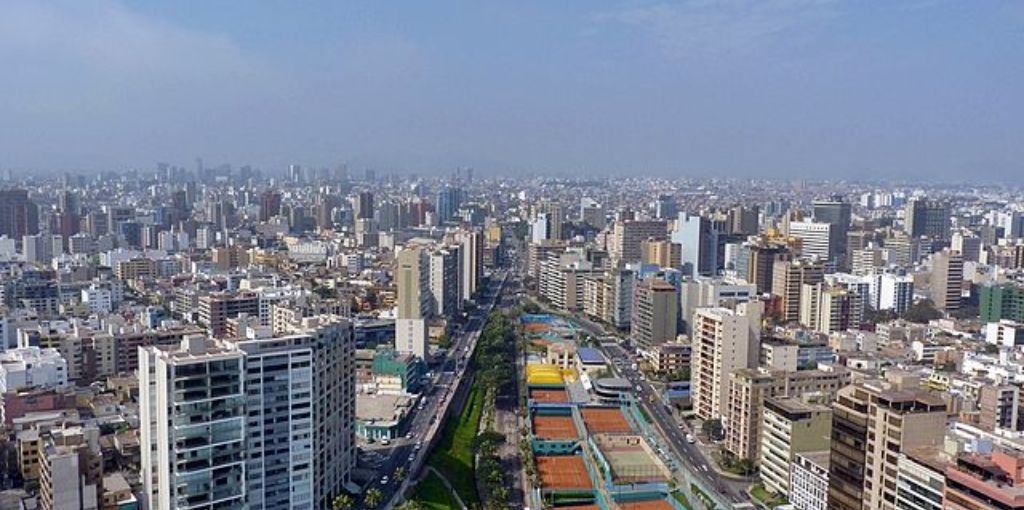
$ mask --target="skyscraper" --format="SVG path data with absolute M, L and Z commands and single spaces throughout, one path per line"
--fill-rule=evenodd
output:
M 703 420 L 718 419 L 722 417 L 728 404 L 730 374 L 737 369 L 752 368 L 757 365 L 758 353 L 757 347 L 760 337 L 760 324 L 763 306 L 760 302 L 737 303 L 735 310 L 723 307 L 698 308 L 694 315 L 691 335 L 692 339 L 691 384 L 693 396 L 693 407 L 697 417 Z
M 951 230 L 950 219 L 950 210 L 947 204 L 922 198 L 915 198 L 907 203 L 905 211 L 905 232 L 911 237 L 915 238 L 923 236 L 941 239 L 949 239 Z
M 692 216 L 686 213 L 680 213 L 676 221 L 675 228 L 672 232 L 671 237 L 672 242 L 681 245 L 681 268 L 684 275 L 693 277 L 699 275 L 707 276 L 716 274 L 718 263 L 718 231 L 712 227 L 710 220 L 700 216 Z
M 356 219 L 370 219 L 374 218 L 375 205 L 374 202 L 374 193 L 367 191 L 359 193 L 356 197 L 355 211 L 356 215 Z
M 28 191 L 20 189 L 0 190 L 0 234 L 13 239 L 20 239 L 26 235 L 33 235 L 39 233 L 39 225 L 38 208 L 35 203 L 28 199 Z
M 272 190 L 265 190 L 260 197 L 260 221 L 263 222 L 269 221 L 270 218 L 277 216 L 281 214 L 281 208 L 282 198 L 280 193 Z
M 446 185 L 438 191 L 436 211 L 439 223 L 445 223 L 454 219 L 462 201 L 462 191 L 460 188 Z
M 815 201 L 813 205 L 813 216 L 815 221 L 829 224 L 829 251 L 840 266 L 844 267 L 846 263 L 845 258 L 847 251 L 847 236 L 851 222 L 851 204 L 840 195 L 834 195 L 828 199 Z
M 396 338 L 395 350 L 400 353 L 409 353 L 417 355 L 422 359 L 427 359 L 427 331 L 426 320 L 430 318 L 432 298 L 430 283 L 430 262 L 425 249 L 417 246 L 407 246 L 399 252 L 396 258 L 395 278 L 398 291 L 397 301 Z

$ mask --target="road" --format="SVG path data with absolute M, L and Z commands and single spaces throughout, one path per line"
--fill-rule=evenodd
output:
M 497 271 L 489 279 L 486 287 L 478 293 L 478 307 L 467 319 L 464 326 L 453 335 L 453 342 L 444 359 L 432 363 L 434 374 L 429 384 L 424 408 L 414 411 L 409 428 L 413 437 L 400 439 L 385 447 L 368 448 L 368 450 L 381 452 L 385 457 L 377 472 L 382 476 L 371 485 L 380 489 L 383 495 L 381 508 L 387 509 L 398 503 L 422 468 L 436 435 L 442 428 L 447 411 L 465 374 L 466 361 L 475 349 L 477 339 L 487 317 L 501 296 L 507 273 L 503 271 Z M 395 481 L 395 471 L 403 465 L 407 475 L 403 481 Z M 388 476 L 387 483 L 382 483 L 384 475 Z M 417 450 L 416 444 L 423 445 Z

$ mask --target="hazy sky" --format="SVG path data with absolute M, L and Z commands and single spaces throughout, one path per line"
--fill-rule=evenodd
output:
M 513 0 L 509 1 L 154 2 L 4 0 L 0 5 L 0 168 L 62 170 L 152 168 L 157 160 L 190 166 L 197 155 L 209 163 L 252 164 L 275 172 L 289 162 L 326 166 L 347 160 L 352 166 L 424 172 L 471 165 L 478 172 L 514 172 L 691 175 L 978 179 L 1024 181 L 1024 1 L 952 0 L 686 0 L 673 2 Z

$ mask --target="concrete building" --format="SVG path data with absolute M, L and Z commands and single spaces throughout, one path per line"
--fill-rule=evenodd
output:
M 781 318 L 783 322 L 795 322 L 800 320 L 801 301 L 803 285 L 811 285 L 823 283 L 825 273 L 825 264 L 823 260 L 817 259 L 807 259 L 785 260 L 781 259 L 774 262 L 772 294 L 779 297 L 779 305 L 781 309 Z
M 1013 348 L 1020 345 L 1024 345 L 1024 323 L 1007 320 L 1002 320 L 986 324 L 985 329 L 985 338 L 987 343 L 1001 347 L 1009 348 Z
M 932 260 L 931 283 L 931 297 L 934 304 L 940 311 L 951 312 L 961 308 L 964 276 L 964 267 L 962 255 L 947 249 L 933 255 Z
M 671 238 L 672 242 L 681 246 L 681 268 L 685 276 L 694 277 L 699 275 L 708 276 L 715 275 L 719 266 L 718 257 L 718 245 L 719 231 L 713 227 L 710 220 L 701 216 L 692 216 L 686 213 L 679 213 Z
M 679 268 L 681 264 L 681 245 L 672 242 L 666 239 L 649 239 L 641 242 L 641 251 L 642 255 L 641 262 L 645 264 L 653 264 L 663 268 Z
M 153 347 L 140 349 L 139 387 L 140 391 L 140 437 L 142 456 L 142 477 L 146 506 L 154 510 L 211 507 L 216 504 L 218 508 L 243 508 L 246 503 L 246 400 L 244 356 L 236 347 L 197 335 L 186 337 L 177 349 L 163 350 Z
M 729 382 L 728 404 L 723 413 L 723 420 L 726 432 L 725 448 L 738 458 L 758 461 L 761 451 L 763 406 L 766 398 L 773 397 L 798 396 L 808 394 L 819 394 L 823 399 L 827 400 L 850 381 L 850 373 L 847 369 L 809 370 L 792 372 L 759 368 L 757 369 L 738 369 L 731 374 Z
M 633 309 L 630 324 L 630 335 L 640 350 L 649 351 L 658 345 L 675 340 L 677 332 L 678 310 L 679 310 L 677 289 L 671 283 L 655 278 L 649 278 L 638 282 L 634 285 Z
M 1024 430 L 1024 417 L 1020 413 L 1021 399 L 1020 388 L 1014 385 L 987 385 L 980 387 L 978 404 L 979 410 L 979 426 L 985 430 L 992 431 L 999 429 L 1011 431 L 1017 431 Z
M 785 243 L 774 240 L 768 240 L 761 238 L 754 238 L 741 245 L 736 263 L 736 275 L 755 286 L 758 294 L 771 293 L 774 282 L 774 277 L 773 273 L 776 260 L 780 259 L 787 260 L 792 258 L 791 248 Z
M 260 313 L 260 299 L 258 294 L 254 292 L 216 292 L 199 296 L 199 322 L 208 329 L 211 335 L 218 338 L 223 337 L 227 332 L 227 319 L 235 318 L 242 314 L 259 317 Z
M 877 301 L 870 304 L 877 310 L 891 310 L 897 315 L 903 315 L 910 307 L 913 303 L 914 293 L 914 288 L 913 277 L 908 275 L 887 274 L 882 274 L 877 276 Z
M 829 488 L 829 508 L 839 510 L 858 510 L 865 508 L 887 510 L 896 508 L 897 476 L 897 461 L 899 453 L 913 449 L 940 445 L 944 437 L 947 418 L 947 407 L 940 395 L 921 389 L 918 379 L 896 371 L 890 371 L 887 375 L 888 381 L 870 381 L 857 383 L 840 390 L 833 411 Z
M 896 508 L 910 510 L 943 510 L 943 498 L 945 483 L 945 473 L 946 463 L 940 458 L 937 450 L 929 448 L 906 451 L 900 453 L 897 460 L 896 495 Z
M 651 239 L 658 240 L 665 240 L 668 236 L 667 222 L 663 220 L 621 220 L 615 222 L 612 229 L 612 236 L 609 243 L 609 254 L 614 263 L 625 263 L 638 262 L 642 260 L 642 251 L 641 246 L 643 241 Z
M 800 240 L 801 248 L 800 253 L 802 257 L 811 258 L 816 258 L 823 261 L 833 261 L 835 255 L 832 250 L 833 243 L 832 224 L 813 221 L 794 221 L 789 223 L 788 235 Z
M 980 453 L 963 453 L 956 459 L 955 464 L 947 467 L 945 471 L 945 486 L 942 503 L 945 510 L 1024 510 L 1024 453 L 1019 451 L 997 448 L 988 454 Z
M 816 331 L 828 334 L 858 327 L 863 319 L 864 309 L 861 295 L 842 287 L 829 287 L 822 283 L 812 285 L 808 284 L 802 285 L 800 319 L 801 324 Z
M 762 307 L 760 302 L 739 303 L 735 310 L 721 307 L 698 308 L 695 313 L 692 335 L 692 360 L 691 379 L 693 395 L 693 407 L 697 417 L 703 420 L 718 419 L 722 417 L 728 404 L 729 394 L 729 377 L 735 370 L 755 367 L 757 363 Z
M 40 388 L 62 388 L 68 385 L 69 378 L 68 363 L 57 349 L 49 348 L 29 347 L 28 346 L 0 352 L 0 394 L 17 391 L 31 387 Z
M 951 230 L 949 206 L 943 203 L 920 198 L 916 198 L 909 201 L 906 206 L 904 219 L 905 225 L 904 230 L 908 236 L 915 238 L 926 237 L 949 240 Z
M 847 236 L 852 219 L 851 204 L 840 196 L 833 196 L 827 199 L 813 201 L 813 217 L 816 222 L 830 224 L 829 250 L 838 261 L 841 267 L 846 265 L 845 257 L 847 252 Z
M 96 510 L 100 508 L 100 488 L 102 476 L 102 457 L 99 442 L 99 430 L 94 427 L 65 427 L 47 433 L 40 453 L 39 474 L 39 509 L 44 510 L 60 510 L 69 509 Z
M 457 244 L 449 247 L 431 251 L 429 255 L 429 282 L 432 299 L 432 309 L 437 315 L 445 317 L 452 317 L 458 312 L 462 304 L 460 274 L 460 248 Z
M 755 285 L 738 278 L 726 277 L 707 277 L 700 276 L 684 280 L 681 285 L 680 296 L 680 307 L 684 333 L 691 333 L 694 314 L 697 308 L 726 306 L 735 303 L 747 302 L 757 297 L 757 290 Z
M 762 424 L 762 438 L 759 462 L 761 479 L 767 491 L 789 497 L 790 493 L 791 466 L 796 460 L 796 455 L 801 453 L 828 451 L 831 429 L 832 411 L 830 407 L 824 405 L 806 402 L 798 398 L 780 398 L 770 397 L 765 399 Z
M 348 481 L 354 458 L 355 381 L 354 342 L 350 323 L 337 317 L 323 316 L 305 320 L 284 336 L 271 335 L 268 328 L 248 329 L 245 338 L 231 341 L 244 354 L 246 399 L 246 507 L 252 510 L 286 508 L 325 508 Z
M 620 329 L 629 328 L 632 314 L 635 276 L 633 271 L 626 269 L 610 269 L 601 274 L 585 278 L 583 283 L 584 287 L 583 312 L 592 318 L 602 321 Z
M 829 451 L 823 452 L 808 452 L 795 454 L 791 469 L 791 475 L 789 489 L 789 501 L 793 506 L 795 510 L 828 510 L 829 468 Z
M 425 249 L 415 246 L 405 248 L 397 255 L 394 273 L 398 291 L 395 347 L 398 352 L 414 354 L 422 359 L 428 359 L 428 345 L 427 320 L 431 317 L 433 296 L 431 292 L 430 275 L 430 262 Z

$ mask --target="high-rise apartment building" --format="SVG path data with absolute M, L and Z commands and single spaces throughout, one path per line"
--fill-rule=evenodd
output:
M 801 290 L 800 321 L 803 325 L 819 332 L 828 334 L 842 331 L 859 326 L 863 319 L 864 309 L 862 296 L 858 293 L 845 288 L 818 283 L 803 285 Z
M 678 309 L 678 293 L 674 285 L 661 279 L 649 278 L 638 282 L 634 285 L 633 306 L 630 324 L 631 337 L 640 349 L 648 351 L 661 344 L 674 341 L 677 333 Z
M 787 260 L 792 258 L 790 247 L 784 243 L 759 239 L 753 239 L 744 243 L 740 247 L 736 262 L 736 272 L 737 276 L 755 285 L 758 293 L 762 294 L 772 292 L 774 281 L 773 269 L 777 260 Z
M 850 382 L 850 373 L 847 369 L 830 367 L 826 369 L 788 371 L 759 368 L 737 369 L 731 373 L 728 382 L 728 395 L 727 406 L 723 408 L 723 421 L 726 433 L 725 442 L 725 449 L 739 458 L 757 461 L 761 453 L 763 406 L 766 398 L 818 394 L 825 402 L 840 389 Z
M 453 245 L 433 250 L 429 253 L 430 279 L 430 290 L 432 297 L 432 308 L 437 315 L 450 317 L 457 313 L 462 303 L 461 295 L 460 274 L 461 269 L 460 262 L 461 249 L 459 245 Z
M 253 510 L 287 508 L 329 508 L 331 499 L 343 490 L 348 481 L 356 457 L 354 440 L 355 398 L 354 341 L 350 322 L 334 316 L 320 316 L 304 319 L 281 336 L 270 334 L 269 328 L 249 329 L 244 339 L 232 341 L 244 355 L 246 399 L 246 508 Z
M 772 294 L 778 296 L 781 313 L 781 317 L 784 322 L 794 322 L 799 320 L 803 285 L 808 284 L 817 284 L 824 281 L 825 265 L 823 261 L 816 259 L 804 259 L 790 260 L 780 259 L 775 261 L 775 265 L 773 269 L 773 279 Z
M 962 255 L 949 249 L 934 254 L 932 258 L 931 284 L 931 297 L 935 307 L 946 312 L 950 312 L 960 309 L 962 302 L 962 295 L 964 276 L 964 265 Z
M 147 507 L 154 510 L 206 508 L 242 509 L 246 507 L 246 391 L 243 353 L 233 346 L 197 335 L 184 338 L 178 349 L 164 350 L 153 347 L 140 349 L 139 376 L 142 479 Z
M 729 392 L 729 377 L 735 370 L 756 367 L 758 358 L 758 342 L 760 338 L 761 317 L 764 307 L 759 301 L 736 304 L 735 309 L 720 307 L 698 308 L 694 314 L 691 336 L 692 341 L 691 382 L 693 407 L 697 417 L 703 420 L 721 419 L 728 404 Z
M 831 429 L 832 409 L 828 406 L 793 397 L 768 397 L 764 402 L 761 429 L 762 433 L 759 466 L 760 477 L 766 489 L 770 492 L 788 497 L 790 493 L 791 467 L 798 454 L 810 452 L 826 452 L 829 448 Z
M 424 248 L 416 246 L 407 246 L 397 254 L 394 275 L 398 291 L 395 347 L 397 352 L 414 354 L 423 359 L 427 359 L 427 320 L 431 317 L 433 296 L 431 292 L 430 275 L 430 261 Z
M 355 206 L 355 219 L 369 220 L 374 218 L 375 206 L 374 193 L 369 191 L 364 191 L 356 195 Z
M 749 301 L 757 298 L 757 291 L 754 285 L 741 279 L 730 277 L 698 277 L 684 280 L 681 285 L 680 298 L 681 317 L 685 333 L 691 333 L 694 314 L 699 307 L 712 307 L 725 306 Z
M 227 334 L 227 320 L 245 314 L 258 317 L 260 310 L 260 299 L 258 294 L 254 292 L 216 292 L 199 296 L 199 322 L 207 328 L 212 336 L 219 338 Z
M 667 224 L 664 220 L 621 220 L 614 223 L 608 249 L 611 259 L 616 262 L 627 263 L 642 261 L 642 252 L 641 245 L 644 240 L 653 239 L 657 240 L 666 239 L 668 235 Z
M 277 336 L 264 327 L 247 328 L 243 337 L 227 341 L 212 340 L 201 335 L 186 336 L 178 347 L 140 347 L 139 381 L 143 479 L 149 509 L 222 508 L 230 509 L 329 508 L 332 498 L 345 489 L 356 458 L 354 439 L 355 395 L 355 351 L 351 323 L 334 315 L 305 318 Z
M 642 262 L 646 264 L 653 264 L 663 268 L 676 268 L 680 267 L 681 261 L 681 246 L 666 239 L 649 239 L 641 242 Z
M 947 406 L 941 396 L 921 388 L 916 378 L 892 371 L 887 374 L 890 382 L 874 381 L 856 383 L 840 390 L 833 408 L 833 415 L 829 483 L 829 508 L 838 510 L 885 509 L 896 509 L 898 455 L 905 450 L 940 445 L 944 437 L 947 418 Z

